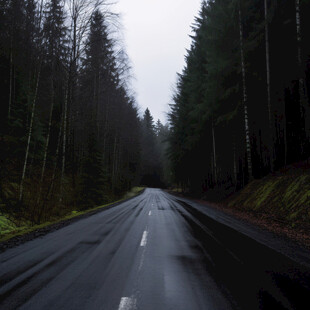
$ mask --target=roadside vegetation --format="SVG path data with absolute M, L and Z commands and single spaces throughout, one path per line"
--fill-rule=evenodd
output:
M 224 200 L 224 204 L 231 208 L 237 209 L 243 211 L 252 213 L 258 216 L 266 216 L 288 225 L 293 228 L 310 228 L 310 172 L 309 165 L 300 164 L 288 167 L 274 174 L 265 177 L 259 180 L 255 180 L 249 183 L 245 188 L 228 199 Z
M 309 20 L 310 12 L 310 1 L 216 0 L 202 2 L 200 11 L 193 25 L 192 45 L 187 52 L 185 66 L 178 76 L 169 115 L 170 119 L 169 155 L 173 179 L 175 186 L 198 196 L 213 194 L 213 199 L 220 200 L 244 188 L 254 180 L 259 180 L 294 163 L 307 160 L 310 156 L 310 28 Z M 261 205 L 265 200 L 265 196 L 269 189 L 266 184 L 266 190 L 257 192 L 257 202 Z M 304 183 L 295 181 L 300 193 L 308 188 Z M 252 189 L 260 181 L 254 181 Z
M 170 131 L 168 151 L 173 182 L 177 192 L 201 198 L 218 206 L 223 205 L 225 209 L 238 210 L 259 217 L 271 218 L 287 227 L 294 228 L 309 227 L 310 219 L 310 82 L 310 1 L 213 0 L 203 2 L 193 25 L 192 45 L 187 52 L 185 68 L 178 75 L 169 115 Z
M 12 227 L 36 226 L 62 218 L 76 211 L 80 212 L 99 205 L 104 205 L 119 199 L 135 185 L 153 183 L 145 181 L 144 175 L 148 175 L 158 183 L 162 172 L 160 157 L 163 153 L 159 141 L 163 140 L 167 128 L 158 121 L 155 126 L 149 109 L 141 116 L 131 85 L 131 65 L 121 38 L 119 17 L 113 11 L 112 1 L 106 0 L 45 0 L 14 0 L 6 1 L 0 0 L 0 195 L 0 215 L 11 221 L 1 218 L 1 229 L 6 231 Z
M 185 65 L 178 77 L 170 106 L 169 125 L 154 120 L 149 109 L 140 114 L 131 84 L 132 70 L 125 49 L 120 40 L 118 16 L 111 11 L 112 4 L 106 0 L 45 0 L 0 0 L 0 166 L 0 234 L 37 227 L 116 201 L 134 186 L 163 187 L 173 184 L 179 191 L 218 202 L 230 197 L 229 206 L 272 214 L 294 225 L 309 218 L 309 165 L 303 165 L 303 173 L 294 163 L 307 161 L 310 157 L 310 9 L 310 1 L 215 0 L 203 1 L 193 26 L 192 43 L 185 57 Z
M 100 211 L 102 209 L 111 205 L 133 197 L 140 194 L 144 189 L 144 187 L 134 187 L 124 195 L 120 200 L 116 201 L 103 205 L 81 211 L 74 210 L 62 216 L 50 218 L 50 220 L 38 225 L 34 225 L 30 222 L 25 220 L 18 223 L 19 224 L 15 223 L 4 215 L 0 215 L 0 242 L 6 241 L 14 237 L 23 235 L 58 223 L 68 220 L 72 219 L 77 218 L 83 215 L 91 214 L 96 211 Z

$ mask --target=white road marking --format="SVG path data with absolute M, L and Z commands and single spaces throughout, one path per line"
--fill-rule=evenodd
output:
M 146 247 L 144 247 L 142 253 L 140 261 L 138 270 L 140 271 L 142 269 L 144 262 L 145 257 L 145 253 Z
M 150 210 L 148 215 L 151 216 L 151 212 Z
M 118 310 L 132 310 L 136 309 L 136 299 L 135 299 L 131 297 L 122 297 L 120 302 Z
M 146 246 L 147 241 L 148 231 L 144 231 L 143 234 L 141 241 L 140 246 Z

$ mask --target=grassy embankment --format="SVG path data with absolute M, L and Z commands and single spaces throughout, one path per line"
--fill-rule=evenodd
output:
M 302 163 L 290 166 L 283 170 L 265 177 L 259 180 L 254 180 L 247 185 L 244 189 L 225 200 L 223 205 L 243 211 L 250 212 L 258 215 L 264 215 L 287 224 L 293 228 L 298 227 L 303 228 L 310 227 L 310 169 L 309 164 Z
M 71 219 L 75 217 L 83 215 L 108 206 L 110 205 L 135 196 L 139 194 L 144 188 L 142 187 L 134 187 L 133 189 L 125 194 L 123 198 L 117 201 L 113 202 L 93 208 L 81 211 L 73 211 L 63 217 L 57 218 L 51 221 L 46 222 L 39 225 L 31 226 L 29 223 L 25 222 L 21 225 L 17 226 L 8 219 L 4 215 L 0 215 L 0 242 L 9 240 L 14 237 L 29 233 L 38 229 L 67 220 Z
M 186 195 L 205 200 L 220 205 L 226 209 L 237 210 L 243 213 L 251 214 L 258 218 L 269 218 L 285 225 L 291 228 L 299 228 L 310 231 L 310 166 L 309 162 L 303 162 L 292 165 L 258 180 L 253 180 L 243 189 L 233 194 L 231 189 L 226 190 L 220 189 L 213 189 L 203 194 L 203 196 L 186 192 Z M 175 188 L 170 190 L 175 193 L 182 193 L 182 188 Z

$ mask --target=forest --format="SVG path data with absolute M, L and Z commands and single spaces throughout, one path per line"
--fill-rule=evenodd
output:
M 124 193 L 142 182 L 146 185 L 160 185 L 161 171 L 160 157 L 164 154 L 160 144 L 168 129 L 158 121 L 155 126 L 152 116 L 148 108 L 141 117 L 130 82 L 131 76 L 130 62 L 123 46 L 118 38 L 119 26 L 119 17 L 110 10 L 109 3 L 102 0 L 91 1 L 85 0 L 40 0 L 0 0 L 0 73 L 1 79 L 0 104 L 0 161 L 0 213 L 4 214 L 17 224 L 24 221 L 34 225 L 62 216 L 73 210 L 82 210 L 119 199 Z
M 168 114 L 168 125 L 154 120 L 149 109 L 141 112 L 131 85 L 132 73 L 131 64 L 120 38 L 119 16 L 110 10 L 110 4 L 104 0 L 0 0 L 0 118 L 0 214 L 10 218 L 15 223 L 26 222 L 35 225 L 77 210 L 84 210 L 119 199 L 134 186 L 173 187 L 197 195 L 209 194 L 208 199 L 220 199 L 238 191 L 255 179 L 260 179 L 294 163 L 309 161 L 310 151 L 310 0 L 218 0 L 202 1 L 200 10 L 192 26 L 191 45 L 185 57 L 185 65 L 182 72 L 178 74 Z
M 220 199 L 241 189 L 252 180 L 261 178 L 293 163 L 302 163 L 309 160 L 310 152 L 310 17 L 310 0 L 213 0 L 202 2 L 200 11 L 193 25 L 192 44 L 186 55 L 186 65 L 178 77 L 169 114 L 170 128 L 169 146 L 168 150 L 174 182 L 185 191 L 199 194 L 208 193 L 210 199 Z

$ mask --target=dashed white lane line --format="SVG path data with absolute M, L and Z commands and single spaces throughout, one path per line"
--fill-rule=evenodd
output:
M 151 216 L 152 212 L 150 210 L 148 215 Z
M 147 241 L 148 231 L 144 231 L 143 234 L 141 241 L 140 246 L 146 246 Z
M 136 299 L 131 297 L 122 297 L 120 302 L 118 310 L 132 310 L 136 309 Z

